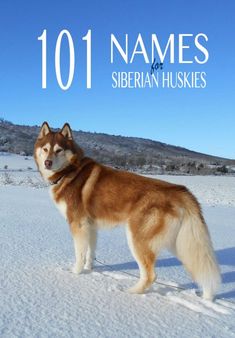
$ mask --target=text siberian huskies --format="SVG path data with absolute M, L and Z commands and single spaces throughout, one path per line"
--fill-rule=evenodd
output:
M 151 74 L 147 72 L 112 72 L 112 88 L 151 88 L 155 87 L 160 88 L 206 88 L 206 72 L 156 72 L 155 74 Z

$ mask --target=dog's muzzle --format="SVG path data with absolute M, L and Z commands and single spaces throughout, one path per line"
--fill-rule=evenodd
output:
M 50 160 L 45 160 L 44 164 L 45 164 L 46 169 L 51 169 L 52 165 L 52 161 Z

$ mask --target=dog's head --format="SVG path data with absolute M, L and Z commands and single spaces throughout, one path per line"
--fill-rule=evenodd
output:
M 73 139 L 72 131 L 68 123 L 65 123 L 63 127 L 60 131 L 56 132 L 52 132 L 47 122 L 44 122 L 41 128 L 37 139 L 35 144 L 34 151 L 34 157 L 40 172 L 45 179 L 47 179 L 55 173 L 59 172 L 75 161 L 78 156 L 81 156 L 81 150 L 76 144 Z

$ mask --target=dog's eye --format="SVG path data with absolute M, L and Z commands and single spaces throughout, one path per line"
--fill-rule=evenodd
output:
M 43 148 L 44 153 L 45 152 L 48 152 L 48 149 L 47 148 Z
M 57 148 L 56 153 L 60 153 L 63 149 L 58 149 Z

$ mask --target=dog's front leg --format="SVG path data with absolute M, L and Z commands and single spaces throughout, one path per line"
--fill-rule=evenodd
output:
M 88 247 L 86 255 L 86 260 L 85 264 L 84 269 L 89 270 L 91 270 L 93 266 L 93 261 L 95 257 L 95 253 L 97 238 L 97 232 L 95 226 L 92 226 L 92 224 L 89 228 L 89 240 Z
M 75 264 L 72 269 L 72 272 L 78 274 L 83 270 L 85 262 L 86 255 L 88 247 L 89 239 L 89 230 L 87 226 L 88 225 L 82 224 L 72 223 L 70 226 L 74 242 L 75 256 L 76 259 Z

